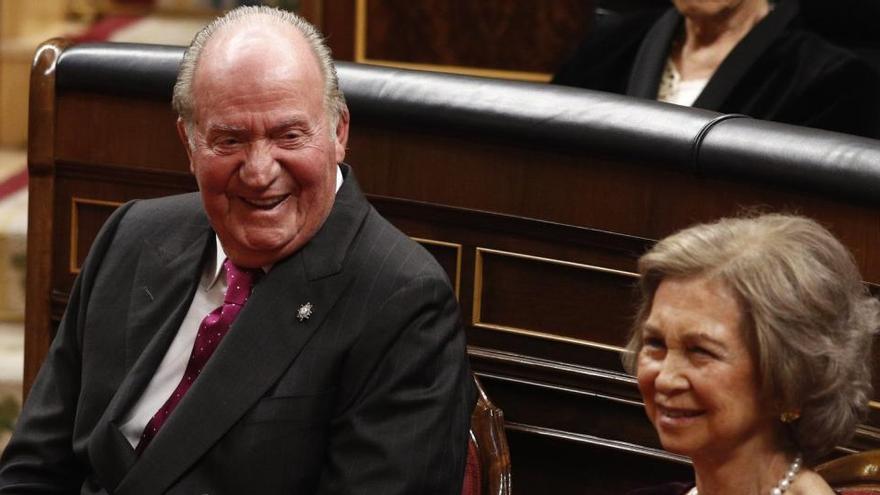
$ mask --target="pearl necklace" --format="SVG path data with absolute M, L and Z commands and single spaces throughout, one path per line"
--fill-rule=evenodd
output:
M 782 495 L 790 488 L 791 484 L 801 468 L 802 460 L 802 456 L 798 454 L 790 465 L 785 475 L 770 492 L 770 495 Z M 699 495 L 696 485 L 686 494 L 689 495 Z

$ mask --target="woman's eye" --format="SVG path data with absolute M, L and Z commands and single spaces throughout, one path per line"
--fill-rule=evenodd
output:
M 654 337 L 646 337 L 643 342 L 644 347 L 656 348 L 658 349 L 664 347 L 664 342 L 660 338 Z
M 714 357 L 715 355 L 714 353 L 708 350 L 703 347 L 697 346 L 693 346 L 688 349 L 690 353 L 703 356 L 710 357 Z

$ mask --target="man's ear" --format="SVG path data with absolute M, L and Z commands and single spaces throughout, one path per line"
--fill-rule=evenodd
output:
M 335 131 L 335 147 L 336 163 L 340 163 L 344 161 L 346 152 L 349 128 L 350 115 L 347 106 L 343 106 L 338 115 L 338 120 Z
M 185 149 L 189 160 L 191 173 L 194 173 L 193 168 L 192 151 L 186 126 L 182 118 L 178 117 L 176 122 L 177 132 L 180 139 Z

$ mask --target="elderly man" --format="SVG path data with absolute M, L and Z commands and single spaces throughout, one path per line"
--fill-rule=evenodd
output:
M 348 165 L 344 165 L 349 118 L 326 47 L 315 29 L 291 13 L 249 6 L 228 13 L 198 34 L 182 62 L 174 97 L 178 127 L 201 193 L 128 203 L 111 217 L 99 235 L 75 285 L 65 317 L 0 465 L 0 493 L 218 494 L 273 493 L 455 494 L 461 491 L 470 414 L 474 400 L 454 294 L 443 272 L 428 253 L 389 224 L 367 204 Z

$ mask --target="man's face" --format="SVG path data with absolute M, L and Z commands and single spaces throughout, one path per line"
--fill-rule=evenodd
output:
M 313 237 L 328 215 L 334 201 L 337 163 L 344 159 L 348 120 L 346 112 L 334 130 L 325 110 L 323 78 L 315 57 L 300 34 L 287 29 L 264 25 L 259 27 L 231 27 L 229 33 L 218 33 L 205 48 L 197 68 L 193 88 L 195 103 L 193 147 L 188 147 L 192 172 L 197 180 L 206 212 L 229 258 L 238 265 L 249 267 L 265 266 L 280 261 L 299 249 Z M 178 122 L 181 137 L 187 146 L 187 125 Z

